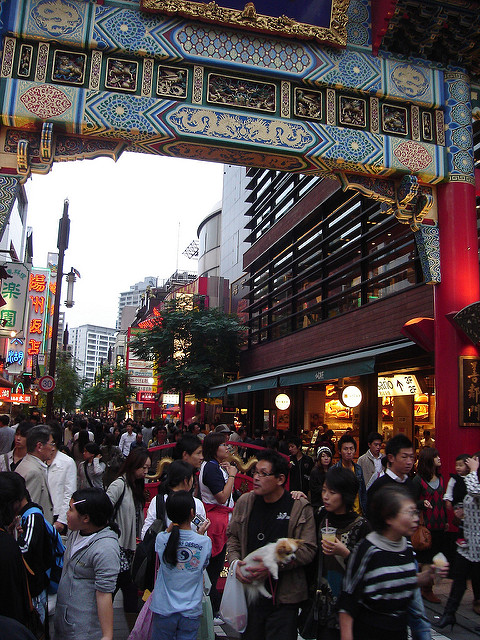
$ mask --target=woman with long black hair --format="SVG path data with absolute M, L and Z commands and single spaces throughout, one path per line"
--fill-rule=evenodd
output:
M 429 549 L 417 552 L 417 559 L 420 564 L 429 564 L 437 553 L 447 551 L 448 543 L 446 535 L 447 516 L 444 499 L 445 487 L 442 475 L 440 471 L 441 462 L 438 449 L 427 447 L 420 451 L 417 468 L 417 473 L 412 482 L 412 487 L 415 492 L 415 499 L 421 506 L 424 523 L 431 533 L 432 543 Z M 440 603 L 440 599 L 432 592 L 432 585 L 422 588 L 422 597 L 431 603 Z
M 132 629 L 138 612 L 137 589 L 132 580 L 131 569 L 136 546 L 136 541 L 140 536 L 144 520 L 145 492 L 145 478 L 150 466 L 150 458 L 147 450 L 141 447 L 132 450 L 125 460 L 120 469 L 118 478 L 109 485 L 107 492 L 114 509 L 114 518 L 120 529 L 119 543 L 120 547 L 120 571 L 115 592 L 122 590 L 124 601 L 124 609 L 128 626 Z
M 207 571 L 212 584 L 210 594 L 214 614 L 217 614 L 220 606 L 220 596 L 216 588 L 216 584 L 224 565 L 226 552 L 227 528 L 233 509 L 234 503 L 233 499 L 234 481 L 238 470 L 228 462 L 229 453 L 226 443 L 225 433 L 210 433 L 204 438 L 203 449 L 204 460 L 202 464 L 199 479 L 199 485 L 202 498 L 208 516 L 211 522 L 208 533 L 212 541 L 212 556 Z

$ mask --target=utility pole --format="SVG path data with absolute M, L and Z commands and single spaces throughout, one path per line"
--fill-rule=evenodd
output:
M 57 345 L 61 291 L 64 263 L 64 256 L 65 252 L 68 247 L 70 224 L 70 220 L 68 214 L 69 200 L 65 199 L 64 204 L 63 215 L 59 222 L 57 245 L 59 252 L 57 271 L 56 291 L 55 295 L 53 319 L 51 346 L 49 357 L 49 365 L 48 372 L 51 377 L 55 378 L 57 349 Z M 46 411 L 47 420 L 53 418 L 53 404 L 54 390 L 47 392 Z

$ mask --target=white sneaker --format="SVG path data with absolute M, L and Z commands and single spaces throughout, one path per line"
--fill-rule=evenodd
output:
M 226 623 L 224 621 L 221 617 L 218 616 L 214 618 L 213 621 L 214 626 L 220 626 Z

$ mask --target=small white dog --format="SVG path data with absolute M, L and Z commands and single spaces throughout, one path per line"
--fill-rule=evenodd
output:
M 274 579 L 278 579 L 278 574 L 279 566 L 288 564 L 295 556 L 296 551 L 303 545 L 303 541 L 298 539 L 284 538 L 280 538 L 276 542 L 267 544 L 259 548 L 247 555 L 244 559 L 245 564 L 240 567 L 241 573 L 246 577 L 250 577 L 249 569 L 258 568 L 262 563 L 267 568 Z M 256 580 L 248 584 L 243 584 L 248 603 L 252 603 L 261 595 L 267 598 L 272 598 L 272 595 L 265 589 L 264 580 Z

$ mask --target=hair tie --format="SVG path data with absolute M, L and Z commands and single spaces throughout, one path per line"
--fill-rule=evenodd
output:
M 178 527 L 181 526 L 177 523 L 173 523 L 172 521 L 172 526 L 176 526 Z

